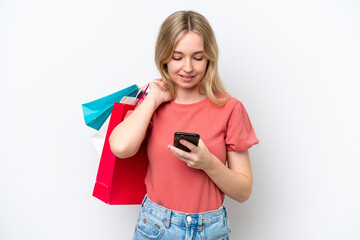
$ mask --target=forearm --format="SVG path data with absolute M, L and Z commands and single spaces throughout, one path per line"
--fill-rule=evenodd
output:
M 223 192 L 228 196 L 237 201 L 242 202 L 246 201 L 250 197 L 252 189 L 252 176 L 248 176 L 245 174 L 240 172 L 236 172 L 230 169 L 221 162 L 216 156 L 212 155 L 212 163 L 208 168 L 204 170 L 205 172 L 220 189 Z
M 109 141 L 111 149 L 115 155 L 121 158 L 129 157 L 135 154 L 138 150 L 141 144 L 144 139 L 150 120 L 153 114 L 156 109 L 160 104 L 155 99 L 148 95 L 144 100 L 132 113 L 117 126 L 115 127 L 110 136 Z

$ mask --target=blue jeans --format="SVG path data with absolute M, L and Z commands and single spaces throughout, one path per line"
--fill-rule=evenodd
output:
M 135 230 L 133 240 L 146 240 L 150 239 L 154 240 L 158 239 L 165 240 L 188 240 L 192 239 L 201 240 L 230 240 L 230 229 L 228 225 L 228 221 L 226 209 L 224 205 L 217 210 L 201 213 L 186 213 L 170 210 L 159 205 L 153 202 L 146 196 L 145 196 Z

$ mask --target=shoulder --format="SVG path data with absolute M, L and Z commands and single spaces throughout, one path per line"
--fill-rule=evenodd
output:
M 216 113 L 217 118 L 221 119 L 219 118 L 229 119 L 232 114 L 233 116 L 233 112 L 243 112 L 240 110 L 244 107 L 242 107 L 242 103 L 236 98 L 235 97 L 231 97 L 222 105 L 221 106 L 214 103 L 208 99 L 206 106 L 203 107 L 206 107 L 207 112 L 211 112 Z
M 230 97 L 226 104 L 226 105 L 233 106 L 237 104 L 241 104 L 241 103 L 238 99 L 234 97 Z
M 243 118 L 247 116 L 247 111 L 244 105 L 240 100 L 235 97 L 230 97 L 226 103 L 221 107 L 219 107 L 221 110 L 222 114 L 223 114 L 229 118 L 235 118 L 235 119 L 239 118 Z
M 241 107 L 242 109 L 243 105 L 241 102 L 241 101 L 236 98 L 232 96 L 231 96 L 226 103 L 222 106 L 223 108 L 231 111 L 235 108 L 237 107 Z M 227 96 L 217 95 L 218 98 L 223 98 Z

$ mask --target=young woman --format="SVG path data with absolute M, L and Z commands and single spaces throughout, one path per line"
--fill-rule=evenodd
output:
M 252 188 L 252 174 L 248 150 L 253 145 L 259 143 L 246 111 L 241 102 L 227 93 L 220 80 L 217 69 L 218 49 L 213 31 L 206 19 L 198 13 L 191 11 L 180 11 L 172 14 L 162 24 L 156 45 L 155 60 L 162 78 L 150 85 L 150 90 L 147 96 L 129 116 L 115 128 L 110 137 L 110 145 L 115 155 L 121 158 L 129 157 L 135 154 L 144 140 L 148 141 L 148 150 L 149 166 L 145 181 L 147 189 L 134 235 L 134 239 L 229 239 L 230 231 L 224 200 L 224 194 L 242 203 L 249 198 Z M 200 135 L 198 146 L 181 139 L 182 144 L 192 151 L 187 152 L 173 146 L 175 132 L 195 133 Z

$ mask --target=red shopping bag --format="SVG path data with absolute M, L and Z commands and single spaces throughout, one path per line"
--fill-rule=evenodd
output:
M 142 201 L 146 193 L 146 189 L 144 181 L 147 171 L 148 164 L 146 139 L 142 144 L 137 153 L 132 157 L 123 159 L 116 157 L 111 151 L 109 143 L 109 137 L 113 129 L 122 121 L 129 110 L 134 110 L 135 105 L 131 105 L 122 103 L 114 103 L 113 109 L 108 128 L 102 153 L 93 194 L 93 196 L 106 203 L 111 205 L 132 204 L 141 204 Z

